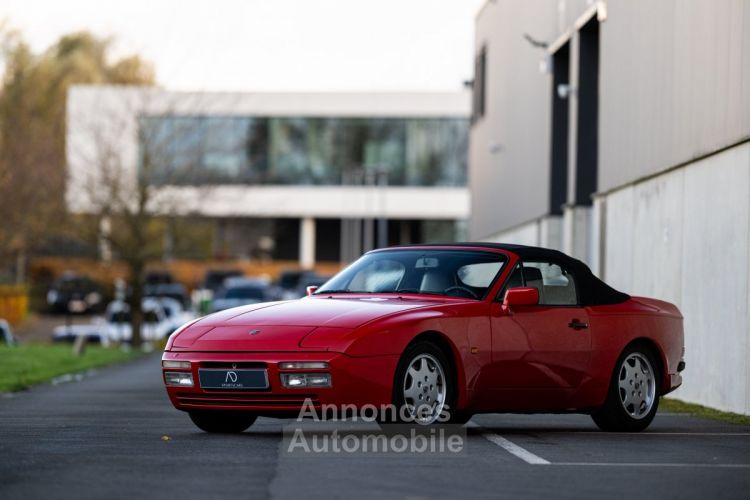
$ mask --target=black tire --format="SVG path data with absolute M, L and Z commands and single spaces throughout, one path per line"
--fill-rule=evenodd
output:
M 430 341 L 418 341 L 408 346 L 402 355 L 397 366 L 393 387 L 392 401 L 396 409 L 396 422 L 391 418 L 381 420 L 381 424 L 386 423 L 402 423 L 417 425 L 427 425 L 452 423 L 463 424 L 471 418 L 471 413 L 453 411 L 457 397 L 455 368 L 442 349 Z M 428 355 L 435 359 L 441 366 L 444 376 L 445 400 L 445 407 L 442 413 L 450 418 L 446 421 L 441 418 L 429 424 L 423 424 L 410 420 L 404 420 L 402 409 L 406 403 L 404 395 L 403 386 L 407 371 L 414 359 L 422 355 Z
M 234 434 L 243 432 L 251 426 L 257 418 L 255 414 L 244 412 L 218 411 L 191 411 L 189 414 L 190 418 L 195 425 L 202 430 L 209 433 L 215 433 Z
M 660 365 L 650 347 L 643 344 L 632 344 L 626 348 L 618 359 L 611 378 L 606 401 L 603 406 L 592 412 L 591 417 L 596 424 L 601 430 L 611 432 L 640 432 L 648 427 L 657 413 L 660 395 L 661 380 Z M 625 389 L 621 389 L 620 382 L 630 384 L 628 373 L 623 365 L 626 360 L 631 360 L 639 355 L 647 360 L 653 373 L 654 393 L 650 408 L 642 405 L 642 412 L 637 418 L 631 413 L 639 413 L 631 403 L 628 407 L 633 410 L 626 409 L 626 404 L 623 400 Z M 643 388 L 643 382 L 638 380 L 637 374 L 633 382 L 641 385 L 633 389 Z M 649 404 L 645 400 L 644 405 Z M 647 393 L 648 389 L 642 392 Z

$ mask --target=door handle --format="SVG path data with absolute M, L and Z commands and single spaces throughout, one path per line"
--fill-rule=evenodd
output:
M 573 329 L 576 330 L 587 329 L 589 325 L 585 322 L 581 322 L 581 321 L 577 319 L 573 319 L 568 325 L 568 327 Z

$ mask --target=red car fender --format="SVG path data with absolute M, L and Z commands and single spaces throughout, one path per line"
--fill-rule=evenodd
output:
M 635 342 L 640 342 L 651 346 L 660 364 L 661 394 L 665 394 L 676 388 L 672 383 L 672 379 L 677 373 L 677 366 L 683 355 L 684 343 L 682 324 L 682 317 L 674 306 L 665 302 L 657 301 L 671 307 L 670 311 L 654 307 L 649 300 L 634 298 L 624 303 L 610 306 L 587 307 L 592 331 L 592 354 L 590 374 L 591 379 L 581 388 L 583 401 L 589 401 L 592 406 L 600 405 L 604 401 L 618 359 L 627 346 Z M 667 314 L 657 314 L 660 312 L 670 312 Z
M 491 355 L 491 337 L 488 313 L 489 307 L 486 302 L 475 302 L 471 304 L 461 303 L 462 315 L 458 314 L 455 304 L 447 304 L 443 307 L 426 310 L 414 310 L 385 317 L 352 330 L 339 328 L 319 327 L 309 334 L 299 343 L 302 348 L 320 348 L 344 353 L 352 357 L 364 357 L 401 355 L 409 344 L 420 338 L 430 340 L 449 350 L 456 376 L 459 408 L 465 407 L 470 399 L 469 393 L 476 386 L 481 368 L 489 362 Z M 391 380 L 395 377 L 395 372 L 388 375 Z

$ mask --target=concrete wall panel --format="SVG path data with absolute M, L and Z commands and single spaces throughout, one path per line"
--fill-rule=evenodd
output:
M 683 180 L 684 172 L 679 170 L 637 185 L 633 189 L 633 236 L 632 285 L 633 289 L 647 296 L 656 297 L 676 303 L 681 303 L 681 250 L 683 242 L 682 228 L 683 196 Z
M 530 223 L 519 226 L 515 228 L 487 238 L 486 241 L 502 243 L 517 244 L 533 246 L 538 246 L 540 243 L 540 229 L 538 220 Z
M 718 408 L 739 412 L 748 410 L 745 399 L 748 380 L 747 344 L 750 327 L 748 312 L 748 254 L 748 228 L 750 212 L 750 143 L 699 162 L 685 170 L 685 192 L 684 217 L 682 310 L 685 317 L 686 360 L 691 369 L 685 373 L 685 387 L 679 396 Z
M 605 269 L 604 277 L 609 284 L 618 289 L 628 293 L 632 292 L 633 286 L 634 226 L 634 187 L 629 187 L 613 193 L 606 198 L 606 224 L 604 265 Z
M 677 303 L 685 318 L 686 354 L 687 367 L 683 387 L 675 393 L 676 397 L 730 411 L 750 414 L 750 257 L 750 142 L 738 146 L 644 182 L 615 191 L 606 197 L 605 278 L 615 287 L 635 295 L 651 296 Z

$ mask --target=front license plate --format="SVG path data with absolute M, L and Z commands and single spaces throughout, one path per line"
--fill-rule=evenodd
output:
M 199 376 L 200 386 L 205 389 L 224 389 L 231 390 L 254 389 L 265 389 L 269 386 L 268 382 L 267 371 L 264 369 L 239 369 L 235 370 L 217 369 L 199 369 Z

